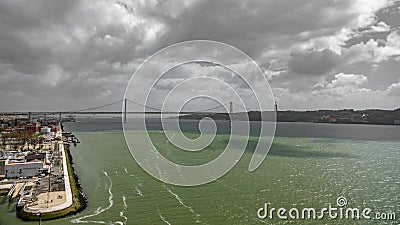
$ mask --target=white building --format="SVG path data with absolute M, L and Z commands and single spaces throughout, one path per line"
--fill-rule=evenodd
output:
M 44 168 L 43 162 L 39 161 L 26 162 L 24 161 L 14 161 L 7 159 L 5 163 L 5 177 L 8 178 L 29 177 L 37 176 L 42 173 L 42 172 Z
M 41 127 L 40 132 L 42 134 L 50 134 L 51 130 L 51 128 L 49 127 Z

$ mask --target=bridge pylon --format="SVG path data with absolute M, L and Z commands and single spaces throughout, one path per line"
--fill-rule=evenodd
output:
M 124 107 L 123 118 L 123 122 L 126 123 L 127 119 L 127 100 L 125 97 L 124 102 Z

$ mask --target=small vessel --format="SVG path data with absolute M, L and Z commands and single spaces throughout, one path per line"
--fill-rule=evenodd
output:
M 64 118 L 62 118 L 62 122 L 75 122 L 75 116 L 71 115 L 69 115 Z

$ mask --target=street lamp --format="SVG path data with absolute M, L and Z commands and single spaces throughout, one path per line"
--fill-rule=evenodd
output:
M 39 217 L 39 225 L 41 225 L 41 221 L 42 213 L 40 212 L 38 213 Z
M 48 186 L 47 201 L 47 207 L 48 209 L 49 199 L 49 194 L 51 190 L 51 166 L 50 164 L 49 173 Z

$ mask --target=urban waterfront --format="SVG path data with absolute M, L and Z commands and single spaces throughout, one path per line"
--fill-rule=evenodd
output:
M 397 217 L 396 221 L 379 221 L 379 224 L 387 224 L 398 223 L 400 203 L 400 171 L 399 167 L 400 153 L 400 126 L 291 123 L 278 123 L 277 134 L 272 147 L 265 161 L 255 172 L 249 173 L 247 169 L 256 137 L 251 137 L 247 151 L 235 167 L 226 175 L 214 182 L 196 187 L 179 187 L 162 183 L 144 172 L 134 161 L 125 143 L 120 120 L 86 119 L 71 123 L 64 123 L 65 130 L 73 132 L 81 140 L 81 144 L 70 149 L 83 190 L 88 199 L 88 207 L 78 215 L 53 221 L 42 221 L 42 224 L 71 224 L 75 223 L 104 224 L 270 224 L 319 224 L 323 223 L 336 224 L 378 224 L 373 220 L 281 220 L 277 218 L 261 220 L 257 218 L 257 210 L 266 203 L 278 208 L 305 207 L 324 208 L 329 204 L 336 205 L 337 197 L 346 197 L 349 207 L 370 208 L 375 212 L 387 213 L 394 212 Z M 151 129 L 150 136 L 163 155 L 178 162 L 204 162 L 216 157 L 221 151 L 229 137 L 223 129 L 209 148 L 193 157 L 190 153 L 182 153 L 167 143 L 158 123 L 149 123 Z M 22 222 L 15 217 L 15 203 L 10 204 L 2 198 L 0 208 L 0 224 L 37 224 L 37 222 Z M 181 124 L 188 136 L 195 136 L 197 131 L 197 121 L 186 121 Z M 226 129 L 228 122 L 222 120 L 218 126 Z

